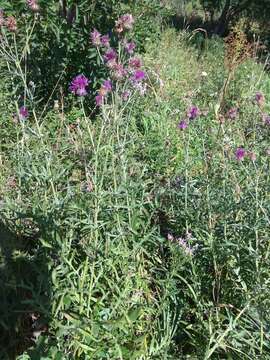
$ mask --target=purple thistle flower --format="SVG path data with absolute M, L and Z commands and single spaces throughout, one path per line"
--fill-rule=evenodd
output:
M 101 36 L 100 32 L 98 32 L 95 28 L 91 33 L 90 35 L 91 41 L 94 46 L 100 46 L 101 44 Z
M 98 94 L 95 98 L 96 104 L 96 106 L 101 106 L 103 103 L 104 97 L 102 95 Z
M 113 72 L 113 76 L 116 80 L 120 80 L 124 78 L 127 74 L 127 71 L 122 64 L 118 63 L 116 63 L 112 66 Z
M 133 75 L 131 79 L 133 80 L 131 81 L 138 82 L 139 82 L 145 79 L 146 77 L 146 73 L 142 70 L 136 70 Z
M 138 69 L 142 66 L 142 62 L 139 58 L 135 57 L 133 59 L 132 57 L 129 61 L 129 67 L 131 67 L 133 69 Z
M 105 80 L 102 86 L 102 87 L 108 92 L 112 91 L 112 84 L 111 80 Z
M 199 108 L 193 105 L 189 108 L 189 109 L 187 113 L 187 116 L 189 120 L 193 120 L 197 118 L 200 114 L 200 112 Z
M 228 110 L 227 115 L 228 118 L 232 120 L 233 120 L 237 117 L 238 113 L 238 109 L 236 107 L 232 107 L 232 108 Z
M 117 53 L 114 49 L 110 48 L 112 49 L 108 49 L 105 53 L 103 57 L 106 62 L 108 62 L 115 61 L 117 58 Z
M 19 112 L 19 116 L 20 120 L 24 121 L 25 120 L 28 118 L 29 114 L 29 113 L 28 109 L 24 106 L 22 106 L 21 108 L 20 106 Z
M 125 101 L 127 101 L 129 98 L 131 94 L 129 90 L 127 90 L 123 92 L 122 95 L 122 99 Z
M 101 36 L 101 42 L 102 46 L 109 48 L 110 46 L 110 39 L 109 35 L 105 35 Z
M 188 126 L 188 122 L 185 120 L 181 120 L 178 125 L 178 128 L 182 129 L 180 130 L 185 130 Z
M 78 76 L 74 77 L 70 85 L 69 89 L 72 93 L 77 95 L 79 96 L 83 96 L 87 95 L 87 92 L 86 87 L 87 87 L 89 83 L 89 79 L 87 78 L 83 75 L 76 75 Z
M 255 100 L 257 103 L 259 107 L 263 107 L 265 101 L 265 97 L 264 96 L 261 92 L 257 92 L 255 95 Z
M 270 115 L 264 114 L 263 116 L 263 120 L 265 125 L 270 125 Z
M 167 238 L 168 240 L 174 243 L 177 243 L 182 249 L 185 254 L 185 255 L 189 256 L 193 256 L 195 251 L 198 249 L 198 244 L 192 247 L 192 246 L 188 244 L 187 240 L 191 239 L 190 238 L 190 237 L 183 238 L 181 237 L 175 238 L 173 235 L 169 234 L 168 233 Z
M 131 55 L 132 54 L 133 54 L 136 47 L 136 45 L 133 41 L 131 42 L 126 42 L 124 45 L 124 47 L 127 53 Z
M 115 28 L 117 33 L 121 33 L 125 30 L 130 30 L 133 28 L 134 20 L 133 16 L 130 14 L 124 14 L 126 15 L 122 15 L 116 22 L 116 24 Z
M 235 152 L 235 156 L 237 160 L 238 161 L 242 161 L 246 155 L 246 150 L 243 148 L 237 148 Z
M 30 9 L 35 12 L 38 12 L 39 10 L 39 6 L 36 0 L 27 0 L 27 4 Z
M 5 23 L 4 13 L 3 9 L 0 9 L 0 27 L 2 27 Z

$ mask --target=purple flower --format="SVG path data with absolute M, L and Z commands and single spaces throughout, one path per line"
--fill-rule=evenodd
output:
M 19 116 L 20 120 L 24 121 L 25 120 L 28 118 L 29 114 L 29 113 L 28 109 L 24 106 L 22 106 L 21 108 L 20 106 L 19 112 Z
M 101 44 L 101 36 L 100 32 L 98 32 L 95 28 L 91 33 L 90 35 L 91 41 L 94 46 L 100 46 Z
M 69 88 L 69 89 L 72 93 L 77 95 L 79 96 L 83 96 L 87 95 L 87 92 L 86 87 L 88 86 L 89 82 L 88 78 L 87 78 L 83 75 L 76 75 L 78 76 L 74 77 Z
M 127 71 L 122 64 L 118 63 L 116 63 L 112 66 L 113 72 L 113 76 L 116 80 L 120 80 L 124 78 L 127 74 Z
M 101 42 L 102 46 L 109 48 L 110 46 L 110 39 L 109 35 L 105 35 L 101 36 Z
M 265 125 L 270 125 L 270 116 L 266 114 L 263 115 L 263 120 Z
M 108 62 L 115 61 L 117 58 L 117 53 L 114 49 L 110 48 L 112 49 L 108 49 L 105 53 L 103 57 L 106 62 Z
M 116 22 L 116 26 L 115 28 L 117 33 L 121 33 L 125 30 L 130 30 L 133 28 L 134 20 L 133 16 L 130 14 L 124 14 L 126 15 L 122 15 Z
M 191 238 L 191 237 L 186 236 L 186 238 L 179 237 L 175 238 L 173 235 L 169 234 L 168 233 L 167 238 L 168 240 L 179 245 L 182 249 L 186 256 L 193 256 L 195 251 L 198 249 L 198 244 L 192 247 L 192 246 L 188 244 L 188 240 L 192 239 Z
M 98 94 L 95 98 L 96 104 L 96 106 L 101 106 L 103 103 L 104 97 L 102 95 Z
M 178 128 L 182 129 L 180 130 L 185 130 L 188 126 L 188 124 L 186 120 L 181 120 L 178 125 Z
M 122 94 L 122 98 L 125 102 L 126 101 L 129 99 L 130 95 L 131 95 L 129 90 L 127 90 L 123 92 Z
M 5 23 L 4 13 L 3 9 L 0 9 L 0 27 L 2 27 Z
M 129 67 L 133 68 L 134 69 L 139 69 L 142 65 L 142 63 L 140 59 L 136 57 L 132 58 L 129 61 Z
M 255 100 L 259 106 L 259 107 L 263 107 L 265 101 L 265 97 L 264 96 L 261 92 L 257 92 L 255 95 Z
M 200 114 L 200 111 L 198 107 L 192 105 L 189 109 L 187 113 L 188 118 L 189 120 L 193 120 L 197 118 Z
M 102 88 L 103 88 L 108 92 L 112 91 L 112 84 L 111 80 L 105 80 L 102 86 Z
M 237 160 L 238 161 L 239 161 L 243 160 L 246 155 L 246 150 L 243 148 L 237 148 L 235 152 L 235 156 Z
M 9 31 L 12 32 L 16 32 L 17 30 L 17 21 L 15 17 L 13 16 L 8 16 L 6 19 L 5 24 Z
M 39 11 L 39 6 L 36 0 L 27 0 L 27 4 L 32 11 L 37 12 Z
M 146 75 L 144 71 L 142 70 L 136 70 L 133 75 L 132 78 L 133 81 L 135 82 L 139 82 L 145 79 L 146 77 Z
M 232 107 L 232 108 L 228 110 L 227 115 L 228 118 L 232 120 L 233 120 L 237 117 L 238 113 L 238 109 L 236 107 Z
M 124 47 L 127 53 L 131 55 L 132 54 L 133 54 L 136 47 L 136 44 L 133 42 L 126 42 L 124 45 Z

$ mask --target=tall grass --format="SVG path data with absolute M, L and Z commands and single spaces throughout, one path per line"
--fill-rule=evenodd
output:
M 83 103 L 78 102 L 69 113 L 61 109 L 47 110 L 43 120 L 12 124 L 13 135 L 2 150 L 1 215 L 7 241 L 1 244 L 1 275 L 5 295 L 1 304 L 2 358 L 37 359 L 236 359 L 269 359 L 269 354 L 269 219 L 269 128 L 262 120 L 258 106 L 254 102 L 255 91 L 265 91 L 269 85 L 269 76 L 251 59 L 239 67 L 228 89 L 226 108 L 236 106 L 240 109 L 235 120 L 231 120 L 224 114 L 224 120 L 218 122 L 215 110 L 225 75 L 222 44 L 214 40 L 209 45 L 209 50 L 198 59 L 198 53 L 187 33 L 176 34 L 168 30 L 160 43 L 149 45 L 145 60 L 149 76 L 148 94 L 143 98 L 134 98 L 124 110 L 116 103 L 104 105 L 96 120 L 88 116 Z M 191 105 L 195 105 L 203 111 L 184 131 L 177 126 Z M 244 147 L 247 154 L 243 161 L 236 161 L 235 150 Z M 252 151 L 257 157 L 249 158 Z M 12 299 L 13 308 L 7 307 Z M 264 111 L 268 110 L 267 100 Z

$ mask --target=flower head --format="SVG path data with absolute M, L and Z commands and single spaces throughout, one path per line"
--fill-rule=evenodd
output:
M 248 151 L 248 157 L 249 157 L 251 161 L 255 162 L 256 160 L 256 154 L 254 152 L 250 151 L 249 153 Z
M 117 80 L 121 80 L 127 75 L 127 71 L 122 64 L 118 63 L 115 63 L 112 67 L 113 73 L 113 77 Z
M 16 18 L 12 16 L 8 16 L 6 19 L 5 24 L 9 31 L 12 32 L 16 32 L 17 30 L 17 23 Z
M 132 79 L 133 82 L 139 82 L 145 79 L 146 77 L 146 75 L 144 71 L 142 70 L 136 70 L 133 75 L 131 79 Z
M 102 46 L 109 48 L 110 46 L 110 39 L 109 35 L 105 35 L 101 36 L 101 42 Z
M 137 69 L 141 68 L 142 64 L 142 62 L 139 58 L 135 57 L 133 59 L 132 57 L 129 61 L 129 67 L 133 69 Z
M 238 108 L 234 107 L 232 107 L 232 108 L 228 110 L 227 114 L 227 118 L 231 119 L 232 120 L 233 120 L 237 117 L 238 113 Z
M 115 25 L 116 32 L 120 34 L 121 33 L 126 30 L 131 30 L 133 27 L 134 23 L 134 19 L 132 15 L 130 14 L 123 14 L 116 22 L 116 27 Z
M 115 49 L 111 48 L 109 49 L 108 49 L 105 53 L 103 57 L 106 62 L 108 62 L 115 61 L 117 58 L 117 53 Z
M 264 114 L 263 116 L 263 120 L 265 125 L 270 125 L 270 115 Z
M 39 3 L 38 5 L 37 0 L 27 0 L 27 4 L 30 9 L 35 12 L 38 12 L 39 10 Z
M 238 161 L 239 161 L 243 160 L 246 155 L 246 150 L 243 148 L 237 148 L 235 152 L 235 156 L 237 160 Z
M 255 100 L 257 103 L 259 107 L 263 107 L 265 101 L 265 97 L 264 96 L 261 92 L 257 92 L 255 95 Z
M 189 109 L 187 113 L 187 116 L 189 120 L 193 120 L 197 118 L 200 114 L 200 111 L 198 107 L 192 105 Z
M 5 23 L 4 13 L 3 9 L 0 9 L 0 27 L 2 27 Z
M 103 103 L 104 97 L 102 95 L 98 94 L 95 98 L 96 104 L 97 106 L 101 106 Z
M 106 96 L 107 94 L 108 93 L 112 91 L 112 84 L 111 80 L 105 80 L 102 85 L 99 91 L 99 95 Z
M 100 32 L 98 32 L 95 28 L 91 33 L 90 35 L 91 41 L 93 45 L 98 47 L 99 46 L 101 45 L 101 36 Z
M 122 97 L 123 101 L 127 101 L 129 98 L 131 94 L 129 90 L 125 90 L 122 94 Z
M 178 128 L 182 129 L 180 130 L 185 130 L 188 126 L 188 122 L 185 120 L 181 120 L 178 125 Z
M 89 79 L 87 78 L 83 75 L 76 75 L 78 76 L 74 77 L 70 85 L 69 89 L 72 93 L 77 95 L 79 96 L 83 96 L 87 95 L 87 92 L 86 87 L 87 87 L 89 83 Z
M 28 109 L 25 106 L 21 106 L 23 107 L 20 107 L 19 112 L 19 119 L 23 121 L 27 119 L 29 117 L 29 113 Z
M 132 41 L 130 42 L 126 42 L 124 45 L 124 47 L 127 53 L 131 55 L 133 54 L 136 47 L 136 44 Z

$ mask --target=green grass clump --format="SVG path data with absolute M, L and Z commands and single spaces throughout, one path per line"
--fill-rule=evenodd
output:
M 1 148 L 1 239 L 1 284 L 5 295 L 1 299 L 1 358 L 36 359 L 245 359 L 269 359 L 269 235 L 269 126 L 263 123 L 259 108 L 254 102 L 255 91 L 265 92 L 267 109 L 269 78 L 261 66 L 250 60 L 238 68 L 228 90 L 225 111 L 236 105 L 239 109 L 235 120 L 229 120 L 226 114 L 216 114 L 219 95 L 226 73 L 222 43 L 211 39 L 204 53 L 199 53 L 188 34 L 166 31 L 158 44 L 150 45 L 145 56 L 145 64 L 149 78 L 149 91 L 144 98 L 137 99 L 123 112 L 115 105 L 106 105 L 96 120 L 88 117 L 80 103 L 67 113 L 50 109 L 41 123 L 9 124 L 12 134 Z M 182 131 L 177 127 L 191 105 L 197 105 L 203 113 Z M 245 148 L 247 155 L 242 162 L 235 159 L 235 150 L 241 147 Z

